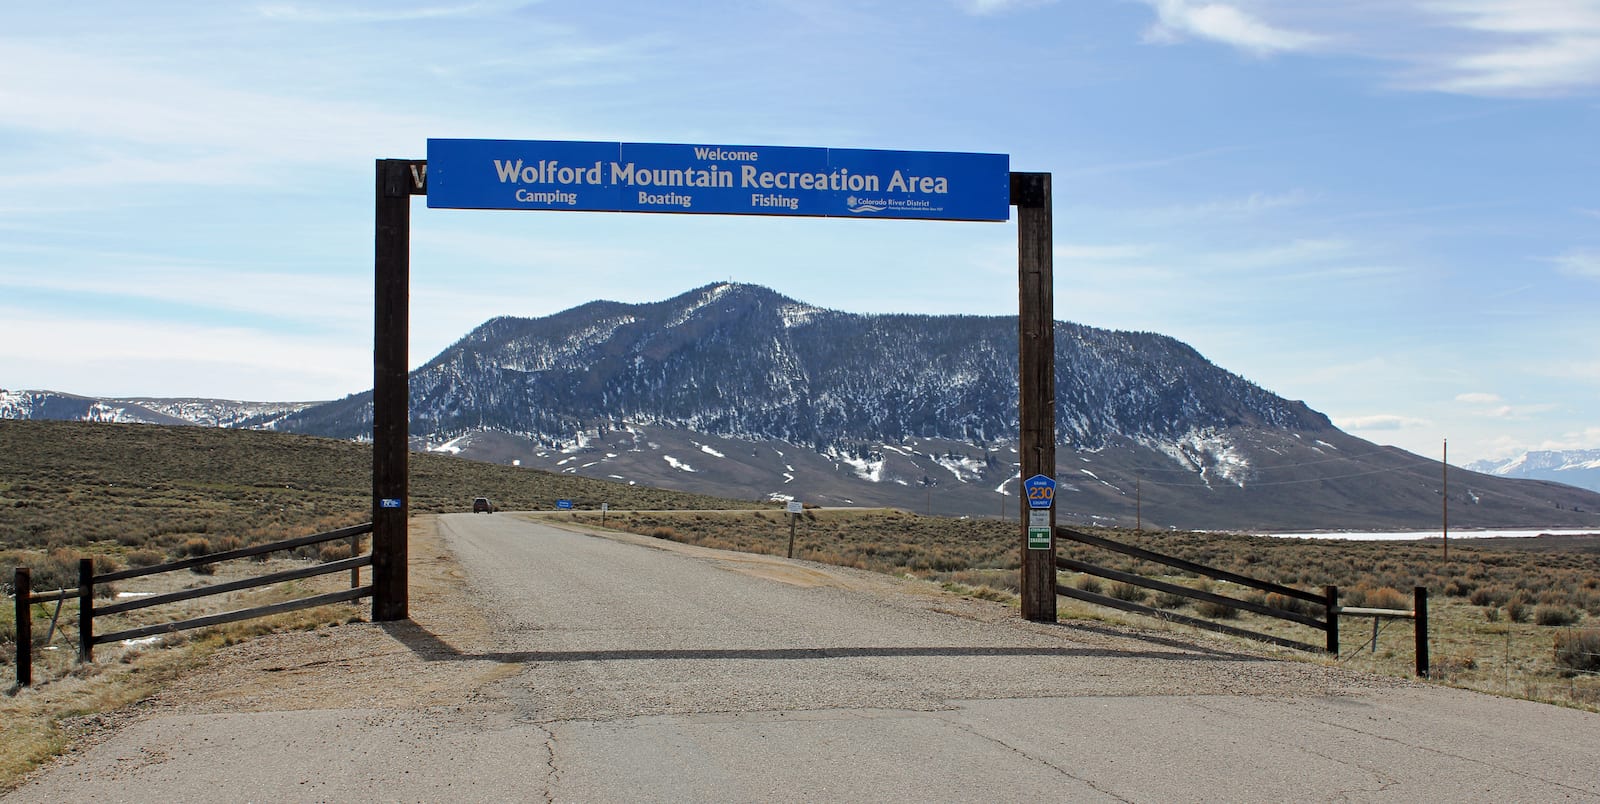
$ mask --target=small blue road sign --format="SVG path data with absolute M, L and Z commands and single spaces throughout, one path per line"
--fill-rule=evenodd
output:
M 380 501 L 380 507 L 384 509 L 397 509 L 402 508 L 402 500 L 397 498 L 382 498 Z
M 1040 474 L 1027 479 L 1023 484 L 1029 507 L 1033 509 L 1050 509 L 1053 505 L 1053 500 L 1056 488 L 1056 483 L 1053 478 Z
M 568 499 L 561 499 L 557 501 L 557 508 L 561 510 L 569 510 L 573 509 L 573 502 Z

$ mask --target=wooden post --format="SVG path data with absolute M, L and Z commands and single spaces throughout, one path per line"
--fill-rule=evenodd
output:
M 794 548 L 796 531 L 797 515 L 791 512 L 789 515 L 790 519 L 790 528 L 787 557 L 792 559 L 794 555 Z
M 351 551 L 351 557 L 355 557 L 359 555 L 361 551 L 359 534 L 353 534 L 349 540 Z M 360 572 L 359 568 L 352 568 L 350 572 L 350 588 L 354 589 L 360 587 Z
M 1339 652 L 1338 587 L 1333 585 L 1324 586 L 1325 608 L 1325 615 L 1327 619 L 1326 646 L 1327 652 L 1337 657 Z
M 1428 624 L 1427 591 L 1425 587 L 1417 586 L 1414 590 L 1414 616 L 1416 676 L 1427 679 L 1430 675 L 1430 659 L 1428 639 Z
M 1010 200 L 1018 211 L 1019 321 L 1019 447 L 1022 479 L 1041 474 L 1053 478 L 1056 474 L 1055 388 L 1053 294 L 1053 229 L 1050 173 L 1011 173 Z M 1053 505 L 1049 510 L 1051 538 L 1049 549 L 1028 549 L 1029 507 L 1026 493 L 1019 497 L 1019 524 L 1021 559 L 1020 595 L 1022 616 L 1028 620 L 1053 622 L 1057 619 L 1056 596 L 1055 539 L 1056 511 Z
M 79 563 L 79 659 L 80 663 L 89 663 L 93 661 L 92 653 L 93 637 L 93 558 L 80 558 Z
M 31 591 L 31 570 L 26 567 L 16 567 L 14 573 L 17 683 L 19 687 L 31 686 L 32 680 L 31 666 L 32 662 Z
M 408 618 L 408 416 L 409 232 L 410 195 L 426 193 L 426 161 L 381 159 L 376 162 L 374 329 L 373 451 L 373 561 L 372 565 L 373 591 L 372 616 L 375 621 L 399 620 Z

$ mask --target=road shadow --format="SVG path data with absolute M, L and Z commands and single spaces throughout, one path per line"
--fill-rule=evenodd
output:
M 408 620 L 378 624 L 388 633 L 424 661 L 487 661 L 508 664 L 614 661 L 699 660 L 768 660 L 785 661 L 854 658 L 955 657 L 1044 657 L 1134 659 L 1161 661 L 1254 662 L 1273 661 L 1266 657 L 1208 649 L 1172 640 L 1153 638 L 1149 641 L 1175 648 L 1171 650 L 1119 650 L 1103 648 L 1028 646 L 889 646 L 790 648 L 705 648 L 466 652 L 458 649 L 417 623 Z

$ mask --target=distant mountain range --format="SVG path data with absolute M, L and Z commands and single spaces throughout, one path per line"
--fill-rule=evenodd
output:
M 1496 461 L 1479 461 L 1469 464 L 1466 468 L 1477 472 L 1504 477 L 1550 480 L 1600 492 L 1600 450 L 1568 450 L 1564 451 L 1533 451 L 1514 458 Z
M 8 391 L 0 388 L 0 419 L 30 419 L 159 424 L 170 425 L 196 425 L 227 428 L 272 429 L 283 416 L 321 403 L 317 402 L 281 403 L 185 398 L 94 398 L 50 391 Z
M 728 496 L 802 500 L 824 504 L 893 505 L 920 512 L 985 516 L 1017 516 L 1017 323 L 1014 317 L 849 314 L 810 306 L 757 286 L 724 282 L 649 305 L 596 301 L 541 319 L 490 319 L 410 375 L 412 446 L 491 461 Z M 1180 341 L 1150 333 L 1108 331 L 1059 321 L 1056 328 L 1059 518 L 1064 522 L 1230 529 L 1428 528 L 1440 522 L 1440 467 L 1438 462 L 1348 436 L 1302 402 L 1288 401 L 1212 364 Z M 79 418 L 260 428 L 346 438 L 371 437 L 371 393 L 329 402 L 267 405 L 196 400 L 96 400 L 31 392 L 0 392 L 0 418 Z M 1565 485 L 1451 470 L 1451 528 L 1600 525 L 1600 494 Z

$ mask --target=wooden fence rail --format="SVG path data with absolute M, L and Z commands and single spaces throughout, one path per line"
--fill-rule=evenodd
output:
M 1336 655 L 1338 651 L 1338 587 L 1327 586 L 1322 595 L 1246 576 L 1058 526 L 1056 532 L 1058 537 L 1189 572 L 1321 606 L 1324 610 L 1321 618 L 1115 570 L 1063 557 L 1057 557 L 1057 567 L 1192 599 L 1246 611 L 1306 626 L 1324 632 L 1326 651 Z M 1315 652 L 1321 650 L 1312 644 L 1163 610 L 1058 584 L 1057 591 L 1061 595 L 1130 612 L 1178 622 L 1206 630 L 1253 639 L 1295 649 Z
M 81 662 L 92 662 L 94 645 L 228 623 L 372 596 L 372 585 L 359 586 L 359 569 L 372 564 L 371 553 L 311 566 L 136 599 L 99 607 L 95 606 L 94 589 L 99 584 L 189 569 L 205 565 L 346 539 L 351 541 L 353 549 L 361 535 L 373 532 L 371 522 L 324 533 L 199 556 L 152 566 L 128 569 L 94 575 L 93 558 L 80 558 L 78 587 L 41 593 L 31 592 L 31 571 L 24 566 L 15 569 L 17 652 L 17 678 L 19 686 L 32 685 L 32 604 L 77 598 L 79 605 L 78 657 Z M 154 624 L 102 634 L 94 632 L 94 619 L 174 603 L 345 571 L 351 571 L 351 588 L 252 608 Z
M 1373 617 L 1375 630 L 1379 618 L 1408 618 L 1415 622 L 1416 675 L 1428 678 L 1429 668 L 1427 593 L 1425 587 L 1415 587 L 1413 611 L 1339 606 L 1338 586 L 1325 586 L 1322 595 L 1208 566 L 1058 526 L 1056 532 L 1058 537 L 1212 578 L 1321 606 L 1324 615 L 1317 617 L 1124 572 L 1065 557 L 1056 558 L 1057 569 L 1079 572 L 1144 588 L 1250 612 L 1316 629 L 1325 633 L 1325 648 L 1286 638 L 1180 614 L 1059 584 L 1056 593 L 1086 602 L 1217 632 L 1307 651 L 1323 650 L 1336 656 L 1339 652 L 1339 617 Z

